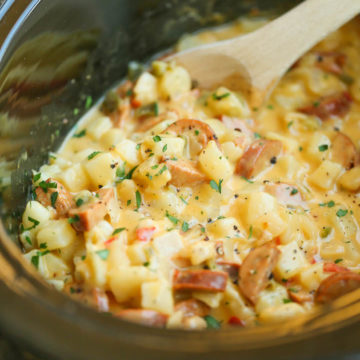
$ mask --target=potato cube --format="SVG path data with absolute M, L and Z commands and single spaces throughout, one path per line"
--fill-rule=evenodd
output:
M 201 291 L 195 291 L 193 292 L 192 293 L 192 297 L 199 300 L 203 302 L 212 308 L 216 308 L 220 306 L 221 301 L 223 300 L 224 294 L 220 292 L 216 293 L 205 292 Z
M 215 133 L 217 138 L 221 142 L 226 138 L 229 132 L 229 130 L 220 120 L 214 119 L 208 119 L 204 121 L 204 122 L 208 124 Z
M 47 225 L 40 230 L 37 235 L 37 242 L 39 247 L 42 243 L 47 245 L 47 249 L 52 250 L 60 249 L 65 247 L 76 241 L 77 236 L 75 231 L 66 219 L 55 220 L 49 221 Z
M 101 249 L 98 249 L 93 246 L 87 246 L 87 253 L 86 262 L 90 265 L 91 276 L 89 279 L 90 285 L 95 286 L 101 288 L 105 287 L 107 281 L 108 265 L 107 261 L 100 256 L 98 251 L 101 251 Z
M 103 143 L 105 147 L 109 148 L 117 144 L 123 140 L 124 140 L 125 136 L 124 130 L 116 128 L 112 128 L 102 135 L 101 139 L 102 145 Z
M 69 191 L 74 192 L 78 192 L 85 189 L 89 188 L 89 179 L 87 174 L 83 168 L 82 164 L 75 164 L 62 172 L 57 178 Z
M 171 174 L 169 170 L 165 164 L 156 164 L 156 158 L 152 157 L 147 160 L 140 164 L 140 165 L 135 172 L 133 176 L 134 180 L 141 185 L 148 186 L 155 189 L 159 189 L 165 186 L 171 179 Z
M 108 270 L 111 271 L 111 270 L 116 268 L 120 265 L 124 267 L 126 266 L 130 266 L 130 260 L 128 256 L 127 249 L 127 235 L 125 231 L 119 235 L 118 240 L 116 240 L 112 242 L 108 246 L 109 251 L 109 255 L 107 259 L 108 266 Z
M 221 179 L 226 180 L 232 176 L 233 172 L 233 168 L 229 161 L 227 160 L 225 156 L 218 147 L 216 143 L 213 140 L 208 143 L 206 147 L 201 153 L 199 157 L 199 163 L 201 168 L 206 175 L 217 182 Z
M 283 300 L 288 298 L 287 289 L 283 286 L 272 280 L 267 288 L 260 293 L 255 307 L 258 314 L 267 308 L 284 304 Z
M 39 273 L 45 278 L 49 278 L 49 274 L 46 263 L 45 258 L 45 256 L 40 256 L 40 251 L 36 249 L 34 249 L 24 255 L 24 258 L 30 263 L 36 266 L 36 269 L 37 267 Z
M 236 95 L 225 87 L 219 87 L 217 91 L 209 96 L 207 100 L 209 108 L 214 112 L 215 116 L 221 115 L 225 115 L 239 117 L 246 117 L 250 115 L 250 111 L 248 106 L 244 98 L 239 95 Z
M 324 280 L 328 275 L 325 274 L 323 270 L 323 263 L 315 263 L 317 264 L 310 265 L 302 270 L 298 275 L 298 279 L 300 283 L 305 289 L 309 291 L 313 291 L 317 289 L 319 286 L 322 280 Z
M 360 188 L 360 167 L 358 166 L 347 171 L 340 177 L 338 181 L 341 187 L 347 190 L 352 191 L 358 191 Z
M 151 152 L 156 156 L 161 157 L 167 156 L 170 157 L 182 157 L 183 155 L 185 145 L 185 141 L 183 138 L 170 136 L 166 135 L 159 136 L 150 136 L 145 139 L 141 146 L 142 159 L 148 159 Z
M 172 314 L 174 306 L 174 302 L 172 294 L 172 289 L 169 283 L 165 281 L 161 280 L 157 281 L 143 283 L 141 287 L 141 291 L 142 297 L 141 304 L 143 308 L 155 310 L 167 314 Z
M 138 188 L 134 181 L 126 179 L 117 185 L 117 192 L 118 198 L 123 203 L 121 204 L 126 205 L 130 208 L 134 208 L 136 205 L 136 192 Z
M 246 306 L 246 302 L 240 293 L 237 286 L 232 283 L 233 282 L 228 282 L 226 289 L 224 293 L 224 301 L 226 301 L 227 305 L 234 315 L 244 320 L 254 317 L 254 311 L 250 307 Z
M 112 128 L 113 124 L 110 118 L 106 116 L 100 116 L 102 117 L 97 117 L 91 120 L 91 121 L 88 125 L 86 130 L 88 135 L 90 135 L 93 139 L 98 140 L 108 131 Z
M 234 236 L 236 233 L 236 229 L 237 229 L 241 228 L 238 222 L 235 218 L 229 217 L 225 218 L 218 219 L 207 226 L 207 230 L 216 238 L 224 238 L 227 236 Z
M 158 99 L 158 82 L 156 78 L 148 72 L 144 72 L 139 78 L 134 88 L 134 92 L 136 100 L 138 100 L 142 105 L 146 105 L 150 104 L 154 102 Z
M 127 254 L 130 260 L 132 265 L 141 265 L 145 264 L 148 260 L 150 248 L 149 244 L 145 243 L 141 242 L 143 243 L 138 242 L 127 247 Z
M 172 100 L 181 95 L 191 90 L 191 78 L 188 72 L 183 67 L 177 66 L 173 66 L 167 69 L 160 79 L 159 86 L 161 96 L 166 99 L 170 98 Z
M 141 285 L 145 282 L 156 280 L 157 277 L 155 273 L 152 272 L 148 269 L 142 266 L 133 266 L 131 267 L 120 267 L 113 269 L 109 272 L 109 284 L 110 288 L 114 295 L 117 301 L 121 303 L 127 301 L 134 299 L 140 299 L 141 291 Z
M 166 233 L 160 236 L 155 237 L 153 241 L 153 246 L 160 256 L 168 258 L 172 257 L 174 255 L 184 248 L 184 245 L 181 236 L 177 230 L 173 230 L 173 231 L 166 232 Z
M 85 160 L 84 166 L 89 176 L 91 183 L 97 189 L 100 185 L 103 186 L 107 185 L 115 180 L 116 168 L 115 170 L 114 164 L 116 163 L 114 159 L 110 153 L 100 153 L 95 156 L 89 160 Z
M 328 148 L 329 149 L 330 149 L 331 143 L 330 139 L 327 136 L 320 132 L 316 132 L 310 137 L 306 150 L 307 154 L 309 155 L 311 159 L 317 159 L 320 163 L 324 158 L 328 158 L 329 154 Z M 327 148 L 323 151 L 320 150 Z
M 282 142 L 284 149 L 287 152 L 293 152 L 298 151 L 299 145 L 297 141 L 286 136 L 283 136 L 277 133 L 272 132 L 268 132 L 266 135 L 266 139 L 273 140 L 277 140 Z
M 215 258 L 216 254 L 214 244 L 208 241 L 199 241 L 191 246 L 190 251 L 190 258 L 193 265 L 198 265 L 208 260 L 213 259 Z
M 26 206 L 22 219 L 23 225 L 25 229 L 33 228 L 38 230 L 40 225 L 41 226 L 48 221 L 51 217 L 51 212 L 37 201 L 29 201 Z M 31 221 L 31 219 L 35 220 L 36 221 Z M 36 223 L 39 222 L 39 224 Z
M 89 231 L 84 233 L 84 235 L 85 241 L 94 244 L 102 244 L 107 240 L 109 239 L 114 230 L 114 229 L 111 224 L 107 221 L 103 220 L 104 221 L 101 221 Z
M 63 280 L 69 278 L 70 269 L 68 265 L 59 257 L 51 253 L 49 253 L 43 256 L 47 268 L 48 274 L 48 279 L 52 279 Z
M 298 316 L 305 313 L 305 309 L 300 305 L 296 303 L 288 303 L 286 304 L 278 305 L 264 309 L 259 315 L 259 320 L 266 323 L 269 322 L 273 323 L 274 322 L 282 322 Z
M 238 146 L 235 145 L 234 142 L 230 141 L 222 144 L 222 150 L 225 156 L 231 163 L 235 163 L 240 159 L 244 152 L 244 150 L 242 147 Z
M 327 160 L 326 160 L 307 178 L 311 183 L 321 188 L 321 189 L 328 190 L 332 188 L 337 178 L 340 174 L 343 168 L 340 164 Z
M 296 241 L 294 241 L 288 244 L 277 247 L 281 252 L 280 256 L 275 268 L 275 273 L 280 278 L 288 279 L 298 274 L 307 264 L 306 258 L 299 247 Z
M 137 150 L 137 145 L 134 141 L 127 139 L 123 139 L 120 143 L 116 144 L 115 149 L 116 152 L 120 155 L 121 159 L 131 166 L 133 166 L 137 165 L 140 161 L 140 153 L 138 149 Z

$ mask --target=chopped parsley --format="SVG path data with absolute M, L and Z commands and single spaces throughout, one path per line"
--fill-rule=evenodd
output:
M 71 224 L 75 223 L 80 221 L 80 217 L 77 215 L 76 215 L 73 217 L 68 218 L 68 223 Z
M 181 228 L 183 232 L 187 232 L 189 229 L 189 225 L 185 220 L 182 225 L 182 228 Z
M 157 135 L 153 137 L 153 141 L 156 142 L 160 142 L 161 141 L 161 137 L 158 135 Z
M 136 198 L 136 201 L 137 209 L 139 209 L 141 205 L 142 200 L 140 192 L 137 190 L 135 194 Z
M 148 267 L 150 264 L 150 262 L 146 261 L 148 262 L 143 263 L 143 266 Z
M 89 109 L 91 106 L 93 102 L 93 100 L 91 96 L 87 96 L 86 98 L 85 105 L 85 109 Z
M 291 301 L 293 300 L 284 298 L 283 301 L 284 304 L 287 304 L 293 302 Z
M 109 255 L 109 250 L 107 249 L 102 249 L 104 250 L 100 250 L 96 251 L 96 254 L 103 260 L 107 260 L 107 259 Z
M 168 146 L 167 145 L 166 143 L 162 149 L 162 152 L 166 152 Z
M 210 181 L 210 185 L 212 189 L 213 189 L 221 194 L 222 190 L 222 187 L 223 179 L 220 179 L 218 184 L 213 180 Z
M 325 238 L 331 233 L 332 229 L 331 227 L 324 227 L 320 232 L 320 236 L 321 238 Z
M 76 200 L 76 206 L 79 207 L 83 205 L 84 204 L 84 200 L 80 198 Z
M 180 197 L 181 201 L 185 204 L 188 205 L 188 203 L 181 195 Z
M 53 192 L 50 197 L 51 199 L 51 204 L 53 208 L 55 208 L 56 202 L 58 198 L 58 194 L 59 196 L 58 192 Z
M 251 225 L 249 229 L 249 234 L 248 239 L 251 239 L 253 234 L 253 226 Z
M 293 188 L 290 193 L 291 196 L 293 196 L 297 194 L 298 192 L 299 191 L 295 188 Z
M 343 259 L 341 258 L 339 258 L 335 260 L 334 263 L 337 264 L 343 261 Z
M 118 167 L 116 171 L 116 175 L 118 179 L 117 178 L 116 183 L 119 183 L 126 179 L 131 180 L 133 175 L 133 174 L 138 167 L 138 165 L 134 167 L 130 170 L 128 174 L 125 173 L 125 166 L 123 165 L 122 167 Z
M 33 223 L 33 226 L 28 229 L 25 230 L 31 230 L 37 227 L 40 223 L 39 221 L 29 216 L 28 219 L 29 221 Z
M 324 207 L 326 207 L 331 208 L 335 206 L 335 202 L 332 200 L 327 203 L 320 203 L 319 206 Z
M 336 213 L 337 216 L 340 217 L 344 217 L 346 214 L 347 216 L 348 210 L 344 209 L 339 209 Z
M 32 246 L 32 242 L 29 236 L 25 236 L 25 239 L 27 243 L 31 246 Z
M 157 175 L 156 173 L 156 176 L 160 175 L 166 171 L 167 170 L 167 166 L 165 164 L 160 171 L 159 171 Z
M 47 243 L 41 243 L 39 246 L 40 249 L 47 249 Z
M 195 134 L 197 137 L 200 133 L 199 130 L 195 130 Z
M 261 139 L 262 137 L 259 133 L 255 132 L 254 133 L 254 138 L 257 139 Z
M 131 203 L 131 200 L 129 200 L 131 199 L 127 200 L 127 205 L 128 207 Z
M 39 183 L 39 187 L 46 193 L 48 192 L 48 189 L 56 189 L 57 187 L 57 183 L 51 182 L 42 181 Z
M 250 180 L 244 176 L 241 176 L 242 179 L 251 184 L 252 184 L 254 183 L 255 182 Z
M 31 257 L 31 262 L 38 270 L 39 264 L 39 256 L 37 255 L 35 255 Z
M 127 229 L 124 227 L 123 228 L 119 228 L 115 229 L 113 233 L 112 234 L 113 236 L 118 234 Z
M 35 184 L 39 179 L 40 181 L 41 175 L 41 173 L 39 173 L 35 175 L 34 174 L 33 181 Z
M 287 124 L 288 129 L 289 128 L 293 125 L 293 123 L 295 122 L 291 121 Z
M 218 101 L 228 97 L 231 95 L 230 92 L 229 93 L 225 93 L 221 95 L 217 95 L 216 93 L 213 93 L 212 96 L 213 99 Z
M 273 110 L 274 108 L 274 106 L 270 104 L 267 106 L 268 109 Z
M 94 158 L 99 154 L 102 152 L 100 151 L 95 151 L 88 156 L 88 160 L 90 160 Z
M 217 329 L 221 328 L 221 322 L 216 319 L 210 315 L 208 315 L 204 317 L 205 322 L 206 320 L 207 328 L 210 329 Z
M 173 224 L 177 225 L 179 221 L 179 219 L 178 219 L 170 214 L 169 215 L 168 211 L 166 211 L 166 216 Z
M 85 136 L 86 134 L 86 129 L 84 129 L 79 132 L 74 134 L 73 137 L 76 138 L 81 138 Z
M 320 152 L 323 152 L 328 150 L 329 146 L 327 144 L 323 144 L 318 147 L 318 148 Z

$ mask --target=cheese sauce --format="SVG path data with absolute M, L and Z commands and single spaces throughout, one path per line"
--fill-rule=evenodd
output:
M 282 79 L 263 108 L 250 108 L 243 95 L 222 87 L 208 91 L 198 88 L 185 69 L 170 63 L 155 60 L 148 70 L 124 82 L 84 118 L 47 165 L 33 173 L 34 200 L 28 202 L 23 217 L 20 237 L 24 247 L 26 259 L 34 265 L 49 283 L 77 298 L 121 318 L 151 326 L 192 329 L 217 328 L 221 326 L 249 326 L 288 319 L 315 311 L 318 307 L 360 286 L 359 264 L 360 254 L 359 210 L 360 166 L 358 149 L 360 137 L 360 42 L 359 23 L 356 19 L 328 37 L 297 62 Z M 232 37 L 256 29 L 267 20 L 242 19 L 230 26 L 186 36 L 176 46 L 177 50 Z

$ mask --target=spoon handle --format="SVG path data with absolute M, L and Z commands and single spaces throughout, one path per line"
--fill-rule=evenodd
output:
M 241 59 L 248 69 L 251 69 L 251 76 L 254 80 L 253 85 L 260 90 L 265 90 L 269 84 L 274 84 L 298 58 L 320 41 L 327 35 L 348 21 L 360 12 L 360 0 L 307 0 L 290 11 L 286 14 L 263 27 L 257 31 L 246 36 L 246 41 L 240 37 L 227 52 L 230 55 Z M 246 51 L 249 46 L 253 47 L 251 51 Z

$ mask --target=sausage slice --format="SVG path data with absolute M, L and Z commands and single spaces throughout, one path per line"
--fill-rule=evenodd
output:
M 265 187 L 265 191 L 277 198 L 278 202 L 282 205 L 287 206 L 294 206 L 292 207 L 300 206 L 304 206 L 304 202 L 301 194 L 297 187 L 289 184 L 283 183 L 277 183 L 275 184 L 267 184 Z
M 168 316 L 159 312 L 154 310 L 138 309 L 127 309 L 114 314 L 118 317 L 125 320 L 137 323 L 143 325 L 155 327 L 165 327 L 168 317 Z
M 262 171 L 271 165 L 271 163 L 275 163 L 277 157 L 281 153 L 282 147 L 282 142 L 275 140 L 271 140 L 259 139 L 252 143 L 248 149 L 244 154 L 238 161 L 236 169 L 236 173 L 249 179 L 257 175 Z
M 355 146 L 351 139 L 346 135 L 340 132 L 338 132 L 332 142 L 331 149 L 332 147 L 332 160 L 343 165 L 345 169 L 350 169 L 354 166 L 356 161 L 357 151 Z
M 322 52 L 318 52 L 317 55 L 317 59 L 316 66 L 327 72 L 329 72 L 338 75 L 342 74 L 344 65 L 345 65 L 347 59 L 346 55 L 339 52 L 331 51 L 324 51 Z
M 207 180 L 205 175 L 196 168 L 194 164 L 190 161 L 182 160 L 166 160 L 165 162 L 170 172 L 172 177 L 169 183 L 177 187 L 188 186 L 195 186 L 205 182 Z
M 38 201 L 44 206 L 54 206 L 58 216 L 61 217 L 66 215 L 70 209 L 74 207 L 75 205 L 72 195 L 69 193 L 61 183 L 55 180 L 50 178 L 44 183 L 48 185 L 41 187 L 37 187 L 35 191 Z
M 210 307 L 203 302 L 195 299 L 189 299 L 177 303 L 175 306 L 175 311 L 181 311 L 186 317 L 197 316 L 203 317 L 209 314 L 210 310 Z
M 221 292 L 225 291 L 227 281 L 228 277 L 228 274 L 224 272 L 219 272 L 208 270 L 188 270 L 180 271 L 176 270 L 174 274 L 173 283 L 173 288 L 176 290 L 202 290 L 212 292 Z
M 267 286 L 269 279 L 278 259 L 280 252 L 274 243 L 269 242 L 251 251 L 244 260 L 239 272 L 239 286 L 244 296 L 250 300 L 254 304 L 256 303 L 259 293 Z
M 343 92 L 341 93 L 337 93 L 320 99 L 312 105 L 305 107 L 299 109 L 300 112 L 310 115 L 314 115 L 318 117 L 322 120 L 326 120 L 333 115 L 340 116 L 345 116 L 349 112 L 352 101 L 353 101 L 351 95 L 347 92 Z
M 348 271 L 349 272 L 341 272 L 335 273 L 327 278 L 321 282 L 319 287 L 315 295 L 315 301 L 319 303 L 328 303 L 348 293 L 360 288 L 360 275 L 356 273 Z
M 95 226 L 104 218 L 108 211 L 108 206 L 111 200 L 115 199 L 114 190 L 111 188 L 103 188 L 98 191 L 99 199 L 93 203 L 89 203 L 85 204 L 78 208 L 74 208 L 69 211 L 69 215 L 73 220 L 72 225 L 74 229 L 80 232 L 89 231 Z

